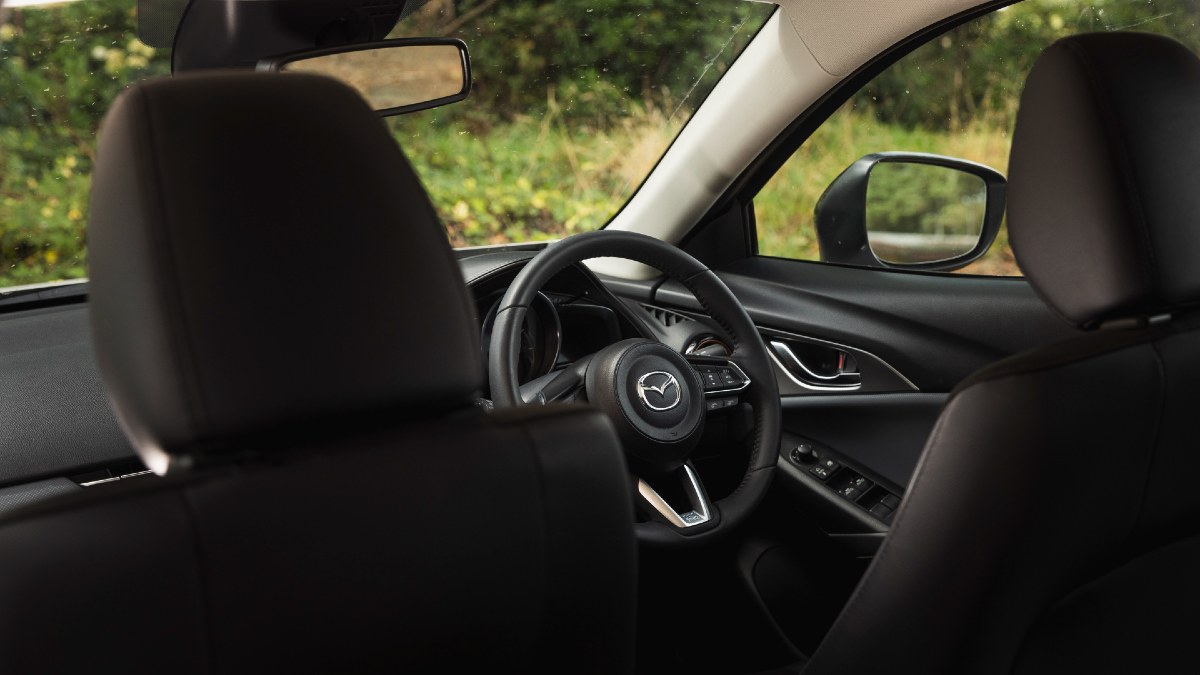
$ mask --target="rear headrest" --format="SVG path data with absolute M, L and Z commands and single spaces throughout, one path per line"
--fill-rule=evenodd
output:
M 182 76 L 136 85 L 117 99 L 102 126 L 91 194 L 89 244 L 91 321 L 100 370 L 119 418 L 144 458 L 157 472 L 174 460 L 311 432 L 374 416 L 396 421 L 440 412 L 465 404 L 480 386 L 482 373 L 477 322 L 462 277 L 430 202 L 413 171 L 381 121 L 353 91 L 332 79 L 296 74 L 221 73 Z
M 1076 35 L 1056 42 L 1039 57 L 1028 78 L 1021 102 L 1012 146 L 1008 192 L 1008 226 L 1015 256 L 1031 283 L 1058 312 L 1078 326 L 1092 326 L 1105 320 L 1158 315 L 1200 301 L 1200 122 L 1200 60 L 1181 44 L 1164 37 L 1137 32 Z

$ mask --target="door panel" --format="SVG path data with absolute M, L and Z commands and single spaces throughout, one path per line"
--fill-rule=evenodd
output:
M 924 392 L 947 392 L 969 374 L 994 361 L 1041 344 L 1066 339 L 1078 331 L 1052 313 L 1024 279 L 886 271 L 753 256 L 725 266 L 717 271 L 760 327 L 809 336 L 860 349 L 879 357 Z M 660 306 L 696 310 L 702 309 L 682 285 L 670 280 L 656 287 L 652 300 Z
M 859 554 L 877 544 L 891 517 L 867 512 L 872 505 L 836 494 L 837 481 L 813 473 L 812 457 L 793 458 L 796 445 L 808 442 L 847 471 L 868 478 L 872 484 L 901 496 L 915 470 L 926 441 L 951 390 L 961 380 L 986 365 L 1032 347 L 1072 337 L 1077 330 L 1053 314 L 1024 279 L 885 271 L 753 256 L 723 266 L 716 271 L 744 305 L 774 352 L 785 418 L 778 476 L 785 493 L 831 537 L 872 537 L 868 544 L 853 544 Z M 699 304 L 681 284 L 673 281 L 613 283 L 612 289 L 628 301 L 689 317 L 689 335 L 706 329 Z M 813 368 L 798 368 L 771 342 L 784 342 Z M 813 387 L 804 370 L 813 370 L 841 387 Z M 845 358 L 856 359 L 852 375 L 840 371 L 836 363 Z
M 883 480 L 901 488 L 909 483 L 927 438 L 947 398 L 945 394 L 912 394 L 862 395 L 805 397 L 784 397 L 783 402 L 785 432 L 808 439 L 827 447 L 869 469 Z

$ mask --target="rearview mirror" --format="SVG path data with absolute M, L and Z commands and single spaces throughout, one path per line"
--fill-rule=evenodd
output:
M 465 42 L 454 39 L 415 39 L 398 39 L 292 53 L 259 62 L 257 70 L 321 74 L 341 80 L 359 92 L 381 116 L 397 115 L 442 106 L 466 99 L 471 87 L 470 61 Z
M 833 181 L 817 203 L 815 217 L 821 260 L 874 267 L 944 270 L 959 269 L 982 256 L 997 236 L 1005 209 L 1005 177 L 989 167 L 964 160 L 922 153 L 887 152 L 868 155 L 855 162 Z

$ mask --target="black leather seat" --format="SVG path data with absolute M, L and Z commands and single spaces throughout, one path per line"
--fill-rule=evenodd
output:
M 631 672 L 637 567 L 629 480 L 615 433 L 603 415 L 583 408 L 538 408 L 484 416 L 471 403 L 481 384 L 479 329 L 462 277 L 427 197 L 385 126 L 352 91 L 333 81 L 305 75 L 211 74 L 187 76 L 136 86 L 116 102 L 103 127 L 94 181 L 89 236 L 93 333 L 101 371 L 123 426 L 148 464 L 166 477 L 124 481 L 10 517 L 0 526 L 0 672 L 243 673 L 286 672 Z
M 1013 249 L 1030 282 L 1063 318 L 1089 331 L 1076 339 L 1022 354 L 979 372 L 957 387 L 940 417 L 889 535 L 853 596 L 804 671 L 810 673 L 1129 673 L 1193 667 L 1195 638 L 1200 634 L 1200 520 L 1200 414 L 1200 168 L 1200 60 L 1178 43 L 1153 35 L 1113 33 L 1070 37 L 1048 48 L 1032 69 L 1021 102 L 1011 155 L 1008 218 Z

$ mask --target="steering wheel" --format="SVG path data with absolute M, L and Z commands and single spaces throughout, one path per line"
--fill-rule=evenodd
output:
M 630 468 L 637 477 L 639 509 L 650 520 L 634 524 L 639 541 L 652 544 L 683 545 L 711 539 L 743 522 L 764 497 L 775 467 L 781 428 L 781 411 L 777 385 L 765 345 L 748 314 L 725 284 L 700 262 L 678 248 L 648 236 L 624 231 L 600 231 L 575 235 L 551 244 L 523 267 L 499 304 L 489 347 L 489 377 L 494 406 L 506 407 L 563 400 L 585 400 L 607 414 L 621 438 Z M 554 374 L 520 387 L 516 371 L 525 316 L 545 282 L 568 266 L 596 257 L 627 258 L 653 267 L 685 285 L 732 340 L 733 352 L 729 357 L 686 356 L 652 339 L 627 339 L 608 346 Z M 753 437 L 746 473 L 732 494 L 712 503 L 689 457 L 701 438 L 707 411 L 735 405 L 748 402 L 754 413 Z

